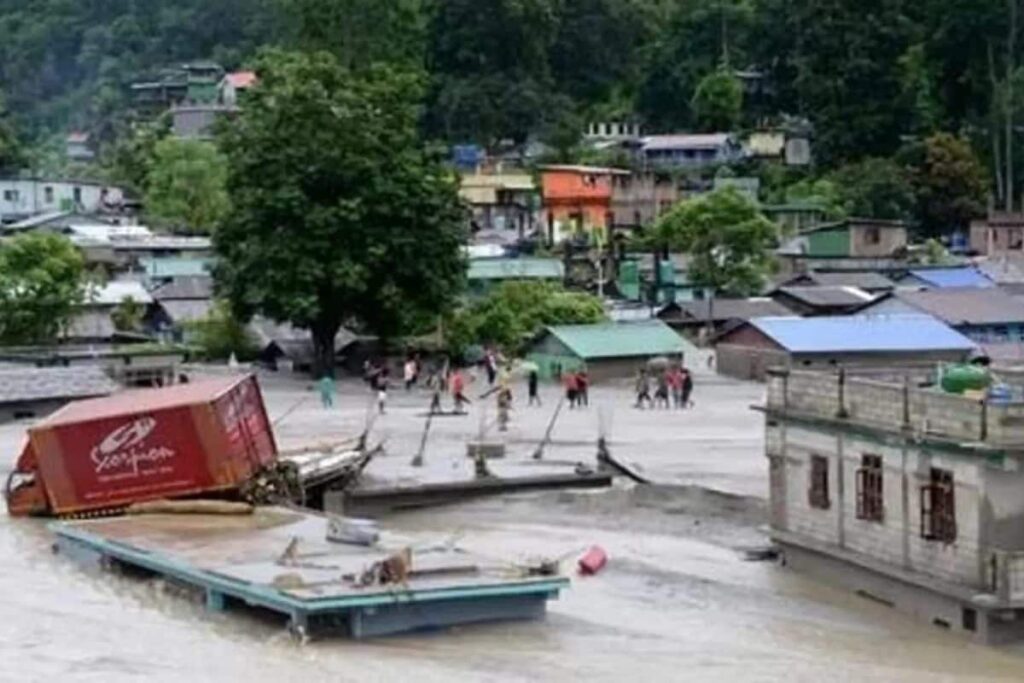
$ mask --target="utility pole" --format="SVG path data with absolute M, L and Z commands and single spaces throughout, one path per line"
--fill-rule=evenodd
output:
M 1013 140 L 1014 108 L 1014 81 L 1016 74 L 1015 58 L 1017 27 L 1018 0 L 1008 0 L 1009 6 L 1009 30 L 1007 46 L 1006 101 L 1006 122 L 1005 157 L 1006 167 L 1005 178 L 1006 182 L 1005 201 L 1005 208 L 1006 212 L 1012 212 L 1014 207 Z

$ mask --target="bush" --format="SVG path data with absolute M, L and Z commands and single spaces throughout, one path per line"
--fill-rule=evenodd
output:
M 204 319 L 190 323 L 186 326 L 194 338 L 194 344 L 199 347 L 201 357 L 206 360 L 226 360 L 234 353 L 238 360 L 250 360 L 258 354 L 257 342 L 247 328 L 233 316 L 227 305 L 219 301 Z
M 597 297 L 581 292 L 566 291 L 561 285 L 542 282 L 511 281 L 504 283 L 486 298 L 458 311 L 447 323 L 445 338 L 450 352 L 459 356 L 470 346 L 476 344 L 496 345 L 511 356 L 518 354 L 526 341 L 548 325 L 597 323 L 606 320 L 603 304 Z

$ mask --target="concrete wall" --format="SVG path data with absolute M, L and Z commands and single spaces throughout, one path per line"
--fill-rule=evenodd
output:
M 781 450 L 785 492 L 772 490 L 772 496 L 781 496 L 785 507 L 782 518 L 772 520 L 773 528 L 789 532 L 835 548 L 860 554 L 893 567 L 979 590 L 987 588 L 989 583 L 985 560 L 989 549 L 982 544 L 981 524 L 983 495 L 984 460 L 965 458 L 912 447 L 902 448 L 834 430 L 788 424 Z M 920 491 L 929 481 L 930 467 L 951 470 L 954 476 L 957 535 L 953 543 L 922 539 Z M 882 456 L 884 515 L 883 521 L 860 520 L 856 515 L 856 472 L 865 454 Z M 830 508 L 825 510 L 812 507 L 808 500 L 810 461 L 812 454 L 828 458 Z
M 28 179 L 0 179 L 0 218 L 11 216 L 20 216 L 76 209 L 81 212 L 92 213 L 101 209 L 101 198 L 111 205 L 123 202 L 123 191 L 116 187 L 90 183 L 70 181 L 52 181 Z
M 891 255 L 897 249 L 907 245 L 907 232 L 905 228 L 887 226 L 851 225 L 850 250 L 850 255 L 856 257 L 883 257 Z M 873 234 L 878 237 L 877 241 L 869 239 Z

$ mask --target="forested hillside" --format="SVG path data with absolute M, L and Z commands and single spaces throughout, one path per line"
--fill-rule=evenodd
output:
M 650 131 L 694 130 L 703 126 L 693 98 L 702 81 L 717 73 L 742 74 L 746 88 L 738 128 L 787 115 L 805 116 L 814 126 L 816 160 L 824 170 L 869 157 L 892 157 L 906 141 L 943 130 L 968 137 L 1001 189 L 1004 172 L 1020 177 L 1017 144 L 1005 140 L 1024 101 L 1024 74 L 1019 67 L 1024 41 L 1018 40 L 1016 0 L 490 0 L 0 0 L 0 88 L 22 139 L 30 143 L 76 126 L 90 130 L 101 143 L 116 137 L 130 83 L 178 61 L 212 58 L 230 69 L 247 63 L 263 45 L 329 49 L 355 69 L 381 60 L 422 70 L 428 83 L 423 122 L 430 134 L 449 142 L 473 141 L 484 145 L 535 138 L 569 144 L 587 120 L 637 119 Z

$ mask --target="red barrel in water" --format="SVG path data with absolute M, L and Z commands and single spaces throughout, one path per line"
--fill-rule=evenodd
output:
M 601 546 L 593 545 L 578 560 L 579 573 L 582 575 L 593 575 L 600 571 L 607 563 L 607 554 Z

